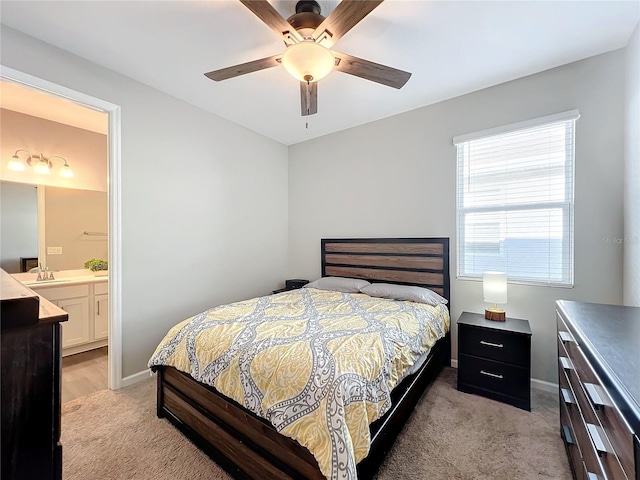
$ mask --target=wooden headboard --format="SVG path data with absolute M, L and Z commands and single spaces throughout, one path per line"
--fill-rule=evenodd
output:
M 365 279 L 374 282 L 387 282 L 427 287 L 450 301 L 449 254 L 449 238 L 372 238 L 350 239 L 321 239 L 322 276 L 336 276 Z

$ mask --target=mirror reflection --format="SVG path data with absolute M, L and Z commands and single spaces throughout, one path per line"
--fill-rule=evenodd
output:
M 47 186 L 38 186 L 1 181 L 0 186 L 0 206 L 1 210 L 0 231 L 0 241 L 2 246 L 0 258 L 0 267 L 9 273 L 15 273 L 27 271 L 40 263 L 54 271 L 81 269 L 89 259 L 108 259 L 108 218 L 107 211 L 108 201 L 106 192 Z

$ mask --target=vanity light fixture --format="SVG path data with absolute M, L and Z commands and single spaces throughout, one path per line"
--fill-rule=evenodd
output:
M 41 153 L 35 156 L 27 150 L 21 149 L 17 149 L 7 164 L 8 169 L 16 171 L 25 171 L 25 163 L 34 169 L 35 174 L 42 174 L 46 175 L 50 174 L 53 165 L 51 161 L 54 158 L 60 158 L 64 163 L 59 172 L 59 176 L 66 178 L 73 178 L 74 175 L 67 161 L 64 157 L 57 155 L 53 155 L 47 158 Z M 21 151 L 28 155 L 27 159 L 24 162 L 18 155 Z

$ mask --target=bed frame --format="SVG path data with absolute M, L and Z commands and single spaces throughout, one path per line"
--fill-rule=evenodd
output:
M 309 451 L 294 440 L 280 434 L 267 422 L 216 390 L 171 367 L 157 367 L 157 416 L 166 418 L 231 475 L 237 479 L 301 479 L 320 480 L 325 479 Z M 378 239 L 321 239 L 322 276 L 342 276 L 367 279 L 372 282 L 389 282 L 428 287 L 450 300 L 449 259 L 449 238 L 416 238 Z M 392 392 L 393 407 L 386 414 L 371 425 L 371 446 L 369 455 L 358 464 L 358 479 L 371 479 L 375 474 L 423 393 L 445 365 L 450 365 L 451 346 L 450 333 L 435 344 L 427 360 L 417 372 L 404 379 Z

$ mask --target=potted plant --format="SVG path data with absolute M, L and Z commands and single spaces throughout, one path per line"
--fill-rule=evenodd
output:
M 107 260 L 93 258 L 93 259 L 89 260 L 84 263 L 84 268 L 88 269 L 95 273 L 97 277 L 98 276 L 106 276 L 108 273 L 108 264 Z

